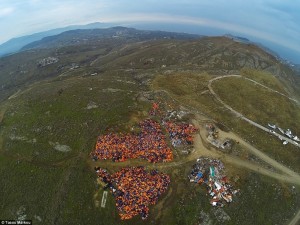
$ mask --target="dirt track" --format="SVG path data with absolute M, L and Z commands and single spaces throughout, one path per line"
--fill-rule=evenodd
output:
M 231 139 L 237 140 L 244 148 L 261 159 L 265 162 L 269 164 L 276 169 L 280 171 L 284 174 L 274 172 L 263 167 L 257 164 L 246 161 L 239 158 L 223 154 L 217 151 L 212 150 L 208 150 L 204 145 L 202 141 L 206 139 L 205 133 L 204 129 L 200 129 L 200 133 L 195 136 L 194 142 L 194 146 L 195 150 L 188 156 L 184 158 L 179 161 L 175 161 L 170 163 L 160 163 L 149 165 L 149 167 L 158 168 L 168 168 L 177 167 L 190 162 L 194 161 L 198 158 L 202 156 L 212 157 L 219 158 L 225 162 L 236 166 L 242 168 L 244 168 L 263 175 L 268 176 L 281 181 L 298 185 L 300 185 L 300 175 L 271 158 L 270 157 L 243 140 L 243 139 L 231 132 L 228 133 L 220 131 L 222 135 L 226 136 Z M 223 78 L 224 77 L 218 77 L 209 81 L 209 89 L 214 96 L 226 107 L 227 105 L 216 95 L 211 87 L 211 83 L 215 80 Z M 300 218 L 300 210 L 289 224 L 290 225 L 296 225 Z M 104 162 L 90 162 L 89 158 L 89 163 L 91 167 L 101 164 Z M 118 167 L 122 167 L 125 165 L 123 163 L 117 164 L 113 163 L 110 165 Z M 234 112 L 237 115 L 242 118 L 242 115 L 234 110 L 228 106 L 227 108 Z M 199 121 L 194 119 L 193 123 L 199 128 L 200 128 Z M 0 115 L 0 121 L 3 116 L 5 109 L 2 108 Z M 11 96 L 13 98 L 17 96 L 23 92 L 18 91 L 15 95 Z M 53 211 L 56 211 L 60 208 L 54 204 Z M 133 163 L 129 162 L 125 162 L 125 164 L 142 164 L 139 162 Z M 260 84 L 256 82 L 258 84 L 265 88 L 269 88 Z M 254 121 L 251 125 L 257 125 Z M 239 77 L 239 75 L 230 75 L 232 76 Z M 59 197 L 61 195 L 65 194 L 60 192 Z M 268 131 L 268 129 L 266 128 L 262 130 Z M 68 173 L 65 179 L 68 179 Z M 249 122 L 247 118 L 243 118 Z
M 298 174 L 271 158 L 267 155 L 255 148 L 246 142 L 241 138 L 231 132 L 226 133 L 226 132 L 219 131 L 220 135 L 225 136 L 228 138 L 239 141 L 242 146 L 247 150 L 261 159 L 276 169 L 286 174 L 280 174 L 264 168 L 256 164 L 243 160 L 239 158 L 223 154 L 222 155 L 206 149 L 201 140 L 200 135 L 196 135 L 194 140 L 194 144 L 195 148 L 198 153 L 198 158 L 200 154 L 201 155 L 216 157 L 221 157 L 223 161 L 233 164 L 239 167 L 243 167 L 245 168 L 264 175 L 269 176 L 276 179 L 287 182 L 300 185 L 300 177 Z M 194 120 L 193 123 L 199 127 L 199 122 Z M 203 139 L 206 137 L 203 137 L 204 134 L 201 131 Z M 199 129 L 202 130 L 204 129 Z
M 300 175 L 283 165 L 279 163 L 275 160 L 270 157 L 261 151 L 257 149 L 245 141 L 241 138 L 231 132 L 228 133 L 226 133 L 227 137 L 231 139 L 233 139 L 239 141 L 240 144 L 253 154 L 255 155 L 273 167 L 286 174 L 292 177 L 299 179 L 300 182 Z
M 299 144 L 292 140 L 288 138 L 287 137 L 275 132 L 274 133 L 270 133 L 270 129 L 267 128 L 249 119 L 240 113 L 235 110 L 230 106 L 223 101 L 214 91 L 212 87 L 212 83 L 217 80 L 226 78 L 230 77 L 234 77 L 243 78 L 242 76 L 238 75 L 228 75 L 224 76 L 221 76 L 214 78 L 210 80 L 208 86 L 209 90 L 214 97 L 226 108 L 229 110 L 235 115 L 241 119 L 242 119 L 254 126 L 258 127 L 260 129 L 273 135 L 286 141 L 295 146 L 300 147 L 300 144 Z M 292 101 L 296 101 L 294 102 L 298 103 L 298 101 L 287 96 L 263 85 L 255 81 L 248 78 L 245 78 L 245 79 L 255 83 L 256 84 L 268 89 L 275 93 L 279 94 L 283 96 L 284 96 Z
M 295 216 L 289 223 L 288 225 L 299 225 L 300 224 L 299 220 L 300 222 L 300 209 L 297 214 Z
M 233 133 L 229 134 L 232 138 L 237 140 L 247 149 L 261 159 L 275 168 L 282 172 L 286 174 L 286 175 L 275 173 L 267 170 L 263 168 L 256 168 L 252 165 L 245 161 L 240 162 L 240 160 L 233 160 L 227 159 L 226 161 L 237 165 L 238 166 L 245 167 L 249 169 L 268 176 L 275 178 L 275 179 L 295 184 L 300 185 L 300 175 L 276 161 L 246 142 Z M 240 113 L 231 108 L 231 107 L 221 100 L 219 96 L 215 93 L 212 87 L 212 83 L 213 81 L 229 77 L 236 77 L 243 78 L 242 76 L 238 75 L 229 75 L 225 76 L 220 76 L 210 80 L 208 86 L 210 92 L 220 103 L 234 114 L 242 119 L 255 126 L 269 133 L 269 129 L 264 127 L 261 125 L 247 118 Z M 248 78 L 244 78 L 245 79 L 252 82 L 277 94 L 284 96 L 290 100 L 295 102 L 298 104 L 300 103 L 294 99 L 268 87 Z M 300 224 L 300 209 L 298 212 L 288 225 L 295 225 Z M 299 145 L 290 139 L 277 133 L 271 133 L 274 135 L 281 138 L 281 139 L 285 140 L 294 145 L 300 147 L 300 143 Z M 225 160 L 227 157 L 225 155 Z

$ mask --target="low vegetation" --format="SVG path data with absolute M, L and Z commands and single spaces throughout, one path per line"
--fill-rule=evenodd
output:
M 187 177 L 194 161 L 186 160 L 180 167 L 175 164 L 190 156 L 175 156 L 174 165 L 169 167 L 164 164 L 153 164 L 140 160 L 127 161 L 117 164 L 107 160 L 99 163 L 111 173 L 126 165 L 142 165 L 149 169 L 157 168 L 171 177 L 171 183 L 168 191 L 162 195 L 157 205 L 150 208 L 150 216 L 145 223 L 138 216 L 128 221 L 121 221 L 116 208 L 114 199 L 109 192 L 105 208 L 97 206 L 97 201 L 101 201 L 103 189 L 96 181 L 96 174 L 93 167 L 97 164 L 91 160 L 89 154 L 94 149 L 98 136 L 110 132 L 130 132 L 133 126 L 145 119 L 154 98 L 151 94 L 162 93 L 160 100 L 178 107 L 182 106 L 192 113 L 203 114 L 229 131 L 233 131 L 254 146 L 300 173 L 299 149 L 291 145 L 283 146 L 281 141 L 266 133 L 235 117 L 212 96 L 207 87 L 209 80 L 219 75 L 239 73 L 244 76 L 286 94 L 294 93 L 295 89 L 289 85 L 290 80 L 283 85 L 279 77 L 289 72 L 273 66 L 276 59 L 253 45 L 248 45 L 234 42 L 227 38 L 205 38 L 189 40 L 166 39 L 162 38 L 155 40 L 153 34 L 150 39 L 122 37 L 118 39 L 107 38 L 100 41 L 95 38 L 75 46 L 69 43 L 65 36 L 60 37 L 58 42 L 53 38 L 45 43 L 41 42 L 34 44 L 42 47 L 57 46 L 57 43 L 65 43 L 62 47 L 30 50 L 0 59 L 1 77 L 0 104 L 0 179 L 0 218 L 14 219 L 19 218 L 32 219 L 35 224 L 193 224 L 284 224 L 300 206 L 300 189 L 245 170 L 229 166 L 230 177 L 242 191 L 228 207 L 220 209 L 212 208 L 207 200 L 206 191 L 202 186 L 189 183 Z M 212 87 L 225 102 L 248 117 L 263 125 L 275 123 L 283 128 L 290 128 L 296 134 L 300 131 L 299 122 L 300 118 L 299 107 L 284 97 L 266 90 L 242 78 L 228 78 L 214 82 Z M 57 57 L 53 64 L 43 65 L 48 57 Z M 244 151 L 235 144 L 234 151 Z

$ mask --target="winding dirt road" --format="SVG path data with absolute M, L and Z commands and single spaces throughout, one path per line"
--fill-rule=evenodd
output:
M 289 223 L 288 225 L 299 225 L 300 223 L 300 209 L 297 214 L 295 216 Z
M 214 97 L 226 108 L 232 112 L 233 114 L 254 126 L 279 138 L 282 140 L 284 140 L 298 147 L 300 147 L 300 144 L 288 138 L 287 137 L 275 132 L 276 131 L 270 132 L 270 129 L 267 128 L 249 119 L 237 111 L 235 110 L 223 101 L 215 92 L 212 87 L 212 84 L 214 81 L 230 77 L 234 77 L 243 78 L 241 75 L 227 75 L 225 76 L 221 76 L 214 78 L 210 80 L 208 86 L 209 90 Z M 257 82 L 248 78 L 244 78 L 245 79 L 250 81 L 276 93 L 284 96 L 291 100 L 297 102 L 298 104 L 298 101 L 285 95 L 264 85 L 260 84 Z
M 259 168 L 256 172 L 258 172 L 265 175 L 270 176 L 276 179 L 295 184 L 300 185 L 300 175 L 271 158 L 251 145 L 244 141 L 239 138 L 239 142 L 251 152 L 264 161 L 280 171 L 286 174 L 286 175 L 271 172 L 263 168 Z M 254 83 L 275 93 L 283 96 L 299 104 L 297 100 L 290 97 L 284 94 L 270 88 L 251 79 L 243 77 L 239 75 L 228 75 L 224 76 L 220 76 L 210 80 L 208 86 L 209 90 L 214 97 L 226 108 L 232 112 L 233 114 L 242 119 L 266 132 L 270 133 L 277 137 L 282 139 L 300 148 L 300 144 L 282 135 L 275 132 L 272 132 L 267 128 L 247 118 L 243 115 L 232 108 L 223 101 L 214 91 L 212 87 L 212 83 L 217 80 L 232 77 L 242 78 Z M 249 169 L 256 169 L 251 165 L 246 165 L 250 163 L 245 161 L 241 162 L 238 160 L 229 161 L 238 166 L 245 167 Z M 295 225 L 300 224 L 300 209 L 297 214 L 291 220 L 287 225 Z M 238 138 L 235 134 L 230 134 L 232 135 Z
M 267 169 L 257 164 L 246 161 L 236 157 L 231 156 L 224 154 L 221 155 L 222 160 L 231 164 L 235 164 L 236 166 L 245 168 L 264 175 L 286 182 L 300 185 L 300 175 L 283 165 L 279 163 L 267 155 L 246 142 L 240 137 L 231 132 L 227 132 L 219 131 L 219 135 L 221 135 L 234 140 L 238 140 L 240 144 L 247 150 L 256 156 L 276 169 L 284 174 L 277 173 Z M 197 134 L 194 139 L 194 145 L 199 157 L 199 155 L 203 155 L 215 157 L 220 157 L 220 152 L 213 153 L 215 152 L 206 149 L 202 142 L 201 138 L 199 134 Z M 193 122 L 196 127 L 200 128 L 198 121 L 194 120 Z M 204 133 L 202 133 L 204 129 L 200 129 L 202 138 L 204 139 Z
M 300 175 L 278 162 L 273 159 L 261 151 L 257 149 L 232 132 L 223 132 L 223 135 L 231 139 L 236 140 L 247 150 L 282 173 L 279 173 L 269 170 L 257 164 L 228 155 L 215 150 L 208 150 L 205 146 L 203 142 L 206 138 L 204 129 L 200 129 L 200 133 L 195 135 L 194 144 L 195 149 L 190 155 L 185 158 L 180 159 L 180 161 L 176 161 L 169 163 L 160 163 L 148 165 L 148 167 L 158 168 L 169 168 L 182 166 L 184 164 L 194 161 L 201 156 L 208 157 L 218 158 L 225 162 L 236 166 L 240 168 L 244 168 L 263 175 L 274 178 L 274 179 L 300 186 Z M 221 76 L 210 80 L 208 86 L 210 92 L 220 103 L 234 114 L 249 123 L 269 133 L 269 129 L 247 118 L 240 113 L 231 108 L 230 106 L 223 102 L 220 98 L 214 91 L 212 87 L 212 83 L 217 80 L 229 77 L 236 77 L 248 80 L 275 93 L 282 95 L 293 101 L 298 103 L 298 101 L 289 97 L 255 81 L 248 78 L 245 78 L 239 75 L 228 75 L 226 76 Z M 113 167 L 122 167 L 126 164 L 134 165 L 145 164 L 144 162 L 125 162 L 125 164 L 121 163 L 115 164 L 116 163 L 108 164 Z M 300 219 L 300 210 L 290 222 L 289 225 L 297 225 Z M 293 141 L 277 133 L 272 133 L 272 134 L 297 146 Z M 88 161 L 91 167 L 102 165 L 109 162 L 93 162 L 89 159 Z M 196 115 L 196 119 L 192 121 L 196 127 L 200 128 L 199 121 Z M 5 111 L 5 110 L 2 106 L 2 110 L 0 112 L 0 122 Z M 23 92 L 19 91 L 10 98 L 15 98 Z M 59 206 L 52 207 L 54 211 L 58 211 Z M 64 192 L 59 194 L 64 196 Z M 67 175 L 65 179 L 69 179 Z M 62 198 L 59 195 L 57 198 Z M 1 145 L 1 138 L 0 140 L 0 147 Z M 28 90 L 27 88 L 24 92 Z

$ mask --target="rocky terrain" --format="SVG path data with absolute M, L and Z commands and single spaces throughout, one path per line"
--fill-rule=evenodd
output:
M 238 117 L 239 113 L 264 127 L 269 123 L 276 123 L 286 129 L 290 127 L 299 137 L 299 105 L 289 99 L 299 99 L 300 72 L 258 46 L 242 38 L 222 37 L 211 37 L 165 32 L 143 31 L 121 27 L 107 29 L 75 30 L 48 37 L 28 45 L 19 53 L 0 58 L 0 177 L 7 182 L 0 182 L 0 218 L 20 218 L 31 219 L 37 224 L 237 224 L 284 224 L 291 220 L 300 207 L 300 193 L 299 184 L 300 160 L 298 147 L 291 144 L 284 146 L 281 141 L 271 133 L 256 127 Z M 178 148 L 167 138 L 174 157 L 173 162 L 160 162 L 152 164 L 137 158 L 115 164 L 109 160 L 92 161 L 90 154 L 96 147 L 97 137 L 112 133 L 130 133 L 139 134 L 141 128 L 137 124 L 149 117 L 148 113 L 153 103 L 157 103 L 166 116 L 178 121 L 192 123 L 199 129 L 194 136 L 195 144 L 187 149 Z M 125 166 L 144 166 L 148 170 L 157 169 L 170 176 L 170 186 L 150 212 L 146 222 L 136 218 L 126 222 L 120 220 L 113 196 L 105 191 L 98 182 L 93 168 L 98 166 L 108 169 L 112 174 Z M 224 162 L 228 177 L 240 191 L 231 204 L 223 208 L 213 208 L 207 199 L 206 189 L 189 182 L 188 176 L 198 157 L 213 157 Z M 230 140 L 231 148 L 223 150 L 209 142 L 206 124 L 214 124 L 218 128 L 214 138 Z M 238 112 L 234 114 L 222 105 L 216 96 Z M 164 122 L 155 114 L 152 118 L 158 123 Z M 100 199 L 106 195 L 105 204 Z M 227 79 L 218 79 L 224 75 Z

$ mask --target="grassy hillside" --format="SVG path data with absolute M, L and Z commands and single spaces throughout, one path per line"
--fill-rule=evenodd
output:
M 0 59 L 0 100 L 0 179 L 5 182 L 0 182 L 0 218 L 15 219 L 24 215 L 36 224 L 103 224 L 200 224 L 205 221 L 212 224 L 284 224 L 300 206 L 300 189 L 257 174 L 226 164 L 228 176 L 241 191 L 232 204 L 222 209 L 211 208 L 205 187 L 189 183 L 187 177 L 194 162 L 188 160 L 190 156 L 175 156 L 175 163 L 170 166 L 166 164 L 149 164 L 139 159 L 118 164 L 107 161 L 99 163 L 113 173 L 125 165 L 144 165 L 147 169 L 157 168 L 171 176 L 171 186 L 155 206 L 150 207 L 150 216 L 146 222 L 137 217 L 129 221 L 120 221 L 113 196 L 109 193 L 106 208 L 97 207 L 95 203 L 101 201 L 103 190 L 96 182 L 96 175 L 92 167 L 97 164 L 90 159 L 89 154 L 94 148 L 98 135 L 110 132 L 130 132 L 132 127 L 146 117 L 152 102 L 157 99 L 178 109 L 183 105 L 188 110 L 201 114 L 239 135 L 254 146 L 286 165 L 299 172 L 300 168 L 299 150 L 290 145 L 284 146 L 279 140 L 235 117 L 210 94 L 207 86 L 210 80 L 218 75 L 231 74 L 240 74 L 288 95 L 296 91 L 290 84 L 293 80 L 292 75 L 270 55 L 254 45 L 238 43 L 224 37 L 207 38 L 188 40 L 163 38 L 164 33 L 154 34 L 141 33 L 138 38 L 133 30 L 121 34 L 121 38 L 99 38 L 96 33 L 90 32 L 91 39 L 84 42 L 84 31 L 77 32 L 81 41 L 74 45 L 68 38 L 77 33 L 72 32 L 60 36 L 57 41 L 54 37 L 34 44 L 57 48 L 34 49 Z M 214 82 L 213 87 L 223 100 L 239 111 L 263 125 L 270 122 L 299 132 L 299 108 L 283 97 L 275 95 L 248 81 L 241 78 L 228 78 Z M 50 57 L 58 58 L 58 62 L 41 66 L 41 61 Z M 231 220 L 224 220 L 219 214 L 227 215 Z M 186 120 L 196 118 L 189 114 Z M 150 36 L 151 40 L 142 39 Z M 286 81 L 282 82 L 286 75 Z
M 148 69 L 165 71 L 172 70 L 177 70 L 206 71 L 212 74 L 225 74 L 240 73 L 240 70 L 246 69 L 253 69 L 267 71 L 271 73 L 279 79 L 281 83 L 285 84 L 285 90 L 290 93 L 296 95 L 298 91 L 297 86 L 298 78 L 293 70 L 287 66 L 279 62 L 276 58 L 255 45 L 236 42 L 227 37 L 202 37 L 190 35 L 164 32 L 138 31 L 133 29 L 121 28 L 110 28 L 112 29 L 94 30 L 80 30 L 67 32 L 57 36 L 53 36 L 41 42 L 33 49 L 9 56 L 0 58 L 0 100 L 4 100 L 15 91 L 30 83 L 47 78 L 62 75 L 62 76 L 72 74 L 82 75 L 97 72 L 110 71 L 112 68 L 130 70 L 135 71 L 140 70 L 144 71 Z M 55 63 L 43 66 L 39 66 L 40 61 L 49 57 L 53 57 L 57 59 Z
M 203 74 L 199 73 L 188 72 L 174 73 L 167 75 L 161 75 L 155 78 L 153 84 L 153 89 L 165 89 L 175 98 L 180 102 L 188 107 L 192 107 L 204 113 L 209 117 L 226 126 L 256 147 L 266 152 L 279 161 L 287 165 L 291 165 L 293 169 L 300 171 L 300 166 L 299 148 L 289 145 L 283 146 L 281 141 L 272 135 L 268 134 L 240 119 L 235 116 L 220 104 L 210 93 L 207 87 L 209 80 L 213 78 L 206 73 Z M 299 117 L 299 106 L 297 106 L 285 98 L 268 92 L 258 86 L 255 86 L 252 82 L 248 82 L 240 78 L 228 78 L 213 82 L 213 87 L 216 87 L 216 91 L 220 90 L 220 97 L 228 100 L 228 104 L 238 111 L 243 112 L 255 121 L 259 122 L 265 126 L 269 123 L 276 123 L 286 129 L 289 128 L 293 130 L 296 135 L 299 131 Z M 279 80 L 273 79 L 251 77 L 257 80 L 266 80 L 271 87 L 283 89 L 283 86 L 277 87 Z
M 93 195 L 95 191 L 95 174 L 86 163 L 90 152 L 94 147 L 98 135 L 109 129 L 123 130 L 132 113 L 143 110 L 143 104 L 137 105 L 135 101 L 137 86 L 129 77 L 122 77 L 112 74 L 83 78 L 79 77 L 53 82 L 43 82 L 33 86 L 27 91 L 8 102 L 6 106 L 7 110 L 1 123 L 1 135 L 2 141 L 0 160 L 0 173 L 1 179 L 7 182 L 1 182 L 1 205 L 0 214 L 1 218 L 17 218 L 17 212 L 21 208 L 27 216 L 26 218 L 32 218 L 35 223 L 50 224 L 57 222 L 61 224 L 72 224 L 77 223 L 82 224 L 86 221 L 101 221 L 106 214 L 106 220 L 115 221 L 116 216 L 112 219 L 110 215 L 111 211 L 100 211 L 94 207 Z M 70 147 L 70 151 L 65 152 L 54 149 L 57 144 Z M 115 210 L 111 196 L 108 201 L 111 209 Z
M 134 104 L 134 97 L 137 93 L 138 88 L 136 84 L 128 78 L 127 82 L 122 82 L 123 77 L 114 76 L 116 80 L 111 79 L 112 74 L 95 77 L 75 77 L 61 81 L 51 82 L 43 82 L 33 86 L 30 90 L 10 101 L 11 106 L 7 110 L 2 123 L 3 141 L 7 154 L 25 156 L 31 160 L 44 161 L 57 161 L 77 154 L 82 151 L 89 151 L 93 146 L 97 135 L 106 129 L 124 123 L 131 113 L 135 112 L 138 106 Z M 51 142 L 69 146 L 73 150 L 67 153 L 57 152 L 54 154 Z
M 239 112 L 240 112 L 248 118 L 252 120 L 256 121 L 260 124 L 266 125 L 268 122 L 273 124 L 273 123 L 285 129 L 289 128 L 293 130 L 295 134 L 300 133 L 300 108 L 297 104 L 286 97 L 271 91 L 246 80 L 239 78 L 227 78 L 222 80 L 216 81 L 213 85 L 213 87 L 216 92 L 221 98 L 226 103 Z

